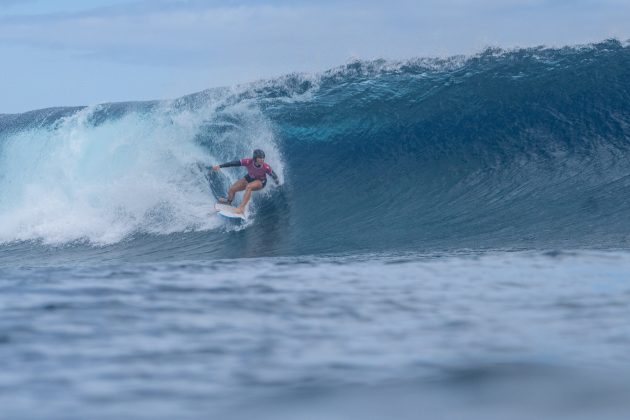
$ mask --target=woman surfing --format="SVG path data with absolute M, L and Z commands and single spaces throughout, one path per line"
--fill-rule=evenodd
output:
M 235 213 L 242 214 L 248 201 L 250 200 L 252 191 L 260 190 L 265 187 L 267 180 L 267 174 L 269 174 L 277 185 L 280 183 L 278 177 L 269 165 L 264 162 L 265 158 L 265 153 L 259 149 L 254 150 L 252 158 L 246 158 L 212 166 L 213 171 L 218 171 L 222 168 L 238 166 L 245 166 L 247 170 L 247 175 L 239 179 L 230 187 L 226 198 L 220 197 L 218 202 L 230 205 L 235 196 L 236 192 L 246 190 L 241 203 L 234 210 Z

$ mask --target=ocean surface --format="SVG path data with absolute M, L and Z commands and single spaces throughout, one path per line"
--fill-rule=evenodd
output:
M 10 419 L 416 419 L 420 418 L 539 419 L 625 419 L 630 411 L 630 110 L 630 45 L 613 40 L 585 46 L 509 50 L 489 49 L 472 56 L 384 61 L 358 61 L 318 74 L 296 74 L 228 88 L 215 88 L 173 100 L 53 108 L 0 116 L 0 417 Z M 253 195 L 246 224 L 233 223 L 214 214 L 213 203 L 244 173 L 241 167 L 209 172 L 208 166 L 248 156 L 260 147 L 282 182 Z

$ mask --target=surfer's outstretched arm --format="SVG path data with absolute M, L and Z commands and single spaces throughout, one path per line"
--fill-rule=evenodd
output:
M 278 184 L 279 186 L 279 179 L 276 173 L 275 173 L 272 169 L 270 173 L 269 171 L 269 174 L 272 178 L 277 186 Z
M 236 160 L 234 161 L 233 161 L 225 163 L 219 165 L 215 165 L 211 168 L 215 171 L 221 170 L 219 169 L 221 168 L 238 166 L 242 166 L 241 162 L 240 160 Z

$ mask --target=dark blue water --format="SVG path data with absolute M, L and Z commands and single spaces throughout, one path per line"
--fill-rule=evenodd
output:
M 630 320 L 630 258 L 627 253 L 504 254 L 475 256 L 440 255 L 428 256 L 282 257 L 196 262 L 13 268 L 0 270 L 0 361 L 0 402 L 4 418 L 80 419 L 89 418 L 252 418 L 287 419 L 418 418 L 419 414 L 452 418 L 626 418 L 619 413 L 628 412 Z
M 417 413 L 474 418 L 617 418 L 630 388 L 628 359 L 630 295 L 628 248 L 630 203 L 630 47 L 613 40 L 587 46 L 557 49 L 487 50 L 474 56 L 392 62 L 356 62 L 316 75 L 296 74 L 242 86 L 209 90 L 171 101 L 136 102 L 41 110 L 0 117 L 0 409 L 9 418 L 317 418 L 417 418 Z M 248 156 L 253 148 L 262 148 L 282 183 L 255 194 L 245 224 L 233 224 L 214 215 L 212 204 L 244 172 L 238 167 L 211 174 L 206 166 Z

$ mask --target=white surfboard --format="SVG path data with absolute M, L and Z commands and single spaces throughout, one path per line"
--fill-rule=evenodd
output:
M 218 214 L 227 218 L 234 219 L 239 219 L 245 221 L 246 219 L 245 215 L 241 213 L 237 213 L 233 210 L 236 208 L 230 205 L 219 203 L 215 203 L 215 209 Z

